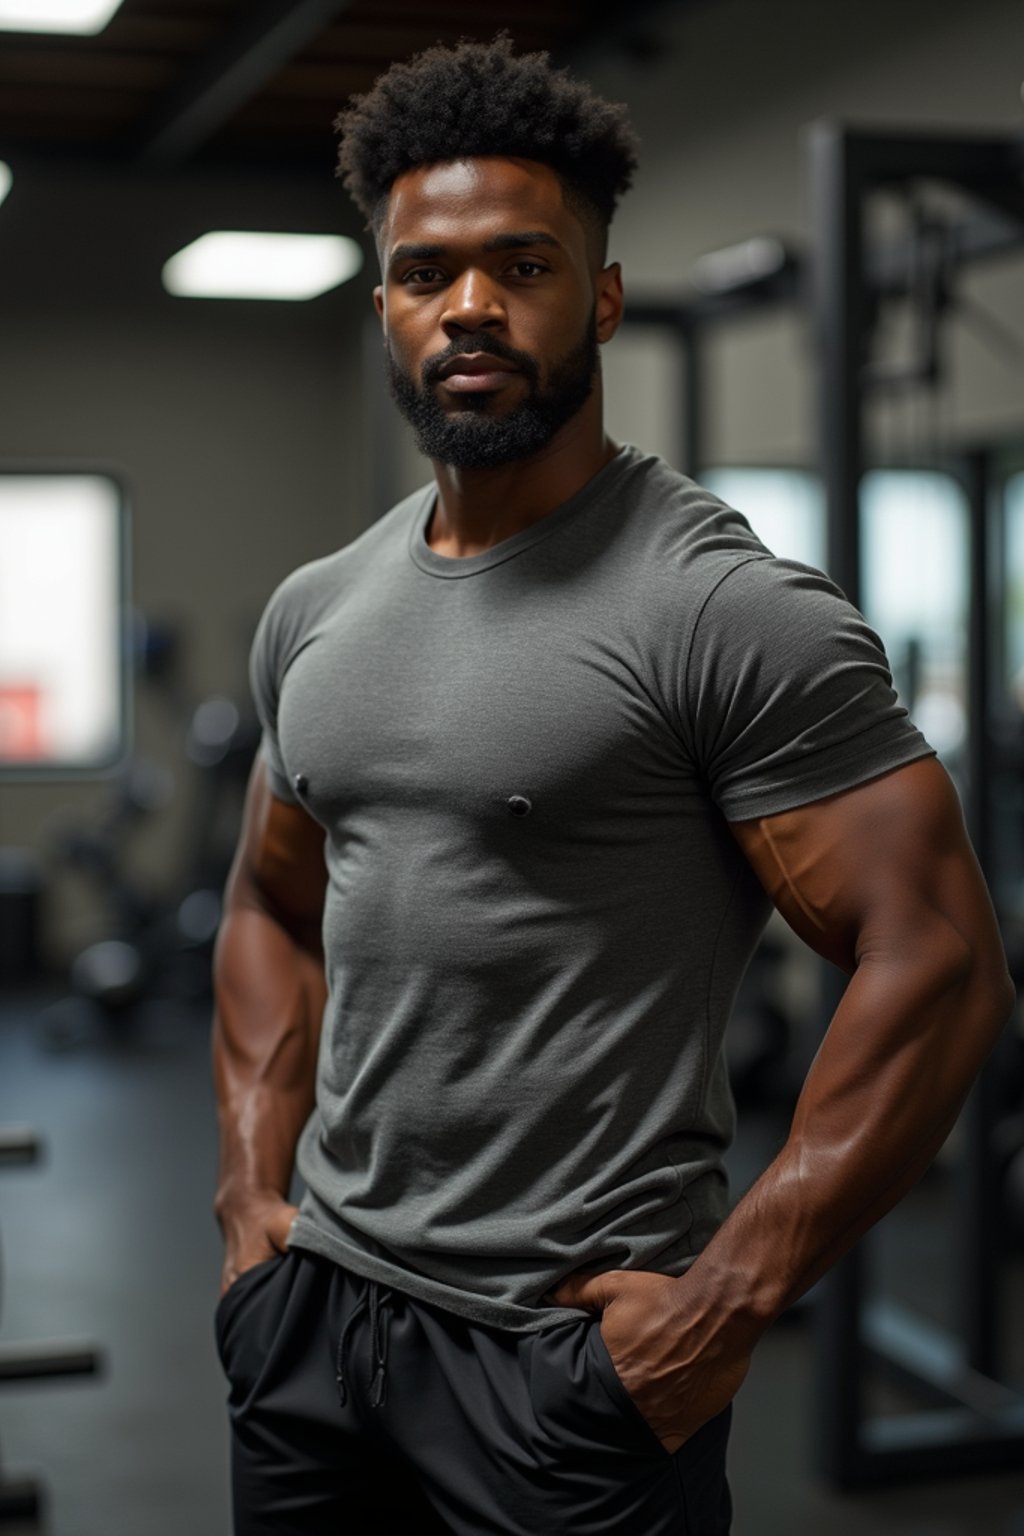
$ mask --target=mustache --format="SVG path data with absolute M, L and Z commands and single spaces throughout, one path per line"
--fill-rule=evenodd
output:
M 529 354 L 513 348 L 493 335 L 474 335 L 457 336 L 444 351 L 427 360 L 421 367 L 422 382 L 426 386 L 438 381 L 441 371 L 448 362 L 462 355 L 474 353 L 484 353 L 510 363 L 525 375 L 531 383 L 536 384 L 539 378 L 539 368 L 534 358 Z

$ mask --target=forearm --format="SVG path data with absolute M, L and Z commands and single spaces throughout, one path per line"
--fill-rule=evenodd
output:
M 947 959 L 915 970 L 886 961 L 863 963 L 855 973 L 805 1083 L 785 1147 L 743 1199 L 684 1279 L 689 1305 L 702 1296 L 708 1329 L 749 1349 L 773 1319 L 812 1284 L 912 1187 L 930 1164 L 951 1129 L 972 1082 L 1009 1012 L 1013 992 L 997 960 L 985 971 L 979 962 L 952 966 Z
M 216 1208 L 222 1222 L 231 1208 L 257 1195 L 287 1196 L 298 1137 L 313 1107 L 316 1058 L 326 991 L 322 960 L 315 950 L 300 944 L 273 916 L 256 904 L 230 906 L 221 928 L 214 957 L 215 1012 L 213 1030 L 213 1067 L 218 1106 L 220 1158 Z

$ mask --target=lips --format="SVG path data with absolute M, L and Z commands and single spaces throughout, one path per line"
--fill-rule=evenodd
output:
M 515 365 L 503 359 L 487 353 L 468 353 L 449 359 L 439 371 L 438 376 L 448 389 L 456 393 L 469 393 L 484 392 L 501 388 L 511 376 L 519 372 Z
M 476 376 L 497 372 L 506 373 L 518 371 L 514 364 L 491 354 L 483 353 L 470 353 L 457 356 L 447 361 L 439 371 L 439 377 L 446 380 L 454 374 L 470 376 Z

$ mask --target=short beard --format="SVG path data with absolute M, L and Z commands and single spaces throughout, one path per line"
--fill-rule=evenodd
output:
M 390 390 L 401 413 L 414 429 L 419 451 L 431 460 L 459 469 L 490 469 L 533 456 L 547 446 L 556 433 L 578 412 L 592 393 L 599 364 L 596 310 L 592 310 L 584 335 L 578 345 L 552 366 L 546 387 L 541 388 L 536 360 L 487 334 L 462 336 L 422 368 L 422 385 L 418 389 L 411 375 L 400 368 L 386 340 L 385 347 Z M 525 376 L 530 389 L 524 401 L 504 415 L 490 415 L 491 397 L 487 394 L 466 394 L 464 408 L 448 414 L 439 404 L 432 390 L 442 367 L 455 356 L 472 352 L 484 352 L 512 363 Z

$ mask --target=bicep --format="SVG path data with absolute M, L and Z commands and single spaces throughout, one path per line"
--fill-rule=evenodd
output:
M 270 790 L 262 755 L 257 755 L 248 784 L 241 832 L 225 895 L 227 907 L 257 904 L 280 921 L 306 947 L 318 951 L 327 875 L 324 854 L 324 830 L 300 804 L 283 801 Z
M 902 961 L 927 953 L 951 966 L 968 959 L 1006 966 L 989 895 L 965 830 L 959 799 L 947 773 L 933 757 L 908 764 L 850 790 L 777 815 L 733 823 L 731 829 L 766 891 L 793 929 L 820 954 L 850 973 L 866 959 Z

